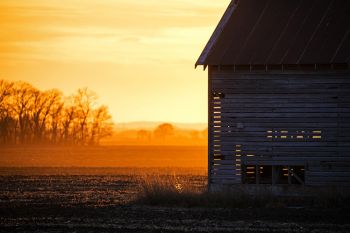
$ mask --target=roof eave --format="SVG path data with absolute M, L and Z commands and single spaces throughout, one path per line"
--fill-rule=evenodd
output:
M 216 43 L 222 32 L 227 24 L 227 23 L 232 15 L 238 4 L 238 0 L 232 0 L 225 12 L 216 28 L 213 33 L 195 64 L 195 68 L 200 65 L 204 65 L 204 70 L 208 64 L 209 65 L 207 62 L 207 59 L 212 50 L 213 47 Z

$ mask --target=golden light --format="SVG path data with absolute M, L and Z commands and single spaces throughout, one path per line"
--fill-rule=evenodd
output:
M 207 109 L 206 96 L 207 88 L 206 73 L 194 69 L 194 63 L 207 41 L 220 17 L 230 0 L 211 1 L 169 0 L 164 1 L 108 0 L 97 1 L 93 0 L 78 1 L 66 0 L 58 1 L 36 0 L 1 0 L 0 8 L 0 79 L 27 81 L 41 89 L 59 88 L 67 95 L 82 87 L 88 87 L 98 93 L 101 102 L 107 104 L 116 122 L 135 121 L 207 122 Z

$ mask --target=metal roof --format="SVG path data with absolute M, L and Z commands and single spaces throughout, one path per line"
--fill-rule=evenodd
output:
M 260 64 L 326 64 L 349 63 L 350 59 L 350 0 L 234 0 L 230 4 L 220 22 L 195 65 L 229 65 Z

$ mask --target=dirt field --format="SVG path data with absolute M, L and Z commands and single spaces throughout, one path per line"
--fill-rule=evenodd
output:
M 271 209 L 265 208 L 224 209 L 220 208 L 178 208 L 143 206 L 130 204 L 138 190 L 138 183 L 142 174 L 141 169 L 132 170 L 116 168 L 112 169 L 98 168 L 75 168 L 71 170 L 67 168 L 42 168 L 20 169 L 2 168 L 0 172 L 0 232 L 63 232 L 67 233 L 82 232 L 237 232 L 350 232 L 349 213 L 349 207 L 334 209 L 275 208 Z M 206 175 L 190 175 L 193 170 L 179 170 L 177 175 L 181 181 L 199 187 L 206 187 Z M 148 169 L 148 172 L 162 171 L 157 175 L 168 176 L 167 170 Z
M 94 147 L 42 146 L 0 146 L 0 167 L 131 167 L 135 168 L 146 167 L 179 167 L 188 168 L 197 167 L 205 169 L 207 166 L 207 147 L 203 146 L 104 146 Z
M 286 208 L 199 208 L 161 207 L 132 204 L 140 187 L 140 181 L 146 176 L 176 176 L 181 182 L 199 189 L 206 189 L 206 147 L 144 147 L 140 146 L 114 147 L 77 148 L 61 147 L 4 147 L 0 148 L 0 232 L 27 232 L 32 233 L 43 232 L 63 232 L 67 233 L 80 232 L 222 232 L 282 232 L 350 232 L 350 206 L 328 209 Z

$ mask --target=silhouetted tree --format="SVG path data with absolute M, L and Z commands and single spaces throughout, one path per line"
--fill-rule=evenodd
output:
M 173 125 L 169 123 L 164 123 L 160 125 L 154 130 L 154 136 L 159 139 L 165 140 L 168 137 L 173 135 L 175 130 L 174 129 Z
M 16 129 L 18 129 L 19 139 L 20 143 L 26 143 L 31 142 L 31 137 L 32 125 L 31 116 L 34 104 L 35 104 L 35 93 L 38 91 L 34 87 L 27 83 L 22 82 L 18 82 L 14 84 L 13 93 L 13 102 L 11 106 L 15 114 L 14 117 L 17 121 L 18 125 L 16 125 Z
M 92 115 L 93 108 L 96 104 L 97 97 L 95 93 L 91 91 L 86 88 L 82 89 L 79 89 L 75 95 L 74 96 L 74 102 L 76 115 L 76 119 L 78 126 L 79 137 L 78 138 L 79 143 L 83 145 L 87 142 L 88 134 L 88 124 L 90 123 Z
M 50 97 L 50 101 L 48 105 L 48 111 L 47 127 L 49 130 L 48 135 L 49 133 L 49 140 L 53 143 L 57 143 L 58 141 L 58 137 L 60 129 L 62 129 L 61 125 L 62 117 L 62 113 L 64 104 L 62 101 L 62 93 L 58 90 L 54 89 L 52 90 L 51 90 L 47 93 Z
M 82 145 L 91 144 L 98 144 L 102 138 L 111 134 L 112 130 L 112 121 L 107 106 L 96 106 L 97 97 L 95 93 L 87 89 L 80 89 L 73 95 L 69 98 L 64 98 L 61 92 L 55 89 L 42 92 L 29 84 L 24 82 L 18 82 L 14 83 L 0 80 L 0 143 L 8 144 L 9 143 L 40 143 L 45 142 L 78 144 Z
M 35 142 L 42 142 L 43 138 L 43 134 L 44 134 L 47 128 L 49 128 L 48 122 L 49 118 L 52 113 L 53 107 L 59 102 L 61 97 L 61 93 L 59 91 L 55 90 L 50 90 L 45 92 L 41 92 L 37 90 L 36 89 L 33 93 L 34 98 L 34 102 L 32 111 L 33 123 L 34 138 Z
M 101 139 L 112 134 L 112 127 L 111 116 L 108 111 L 108 108 L 105 106 L 100 106 L 100 107 L 92 111 L 92 118 L 91 131 L 90 144 L 94 145 L 99 144 Z
M 4 80 L 0 80 L 0 138 L 1 140 L 4 144 L 12 142 L 11 138 L 12 132 L 15 126 L 15 123 L 11 115 L 10 100 L 11 97 L 13 93 L 13 84 L 12 82 L 8 82 Z
M 64 106 L 62 112 L 62 120 L 61 118 L 62 124 L 62 133 L 61 137 L 62 141 L 66 144 L 71 143 L 73 142 L 72 137 L 74 136 L 73 131 L 74 126 L 73 124 L 75 116 L 76 115 L 74 106 Z

